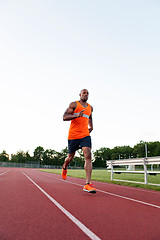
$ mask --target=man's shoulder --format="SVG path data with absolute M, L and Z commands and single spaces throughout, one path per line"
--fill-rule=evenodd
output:
M 77 101 L 73 101 L 75 102 L 71 102 L 69 106 L 70 108 L 75 109 L 77 106 Z

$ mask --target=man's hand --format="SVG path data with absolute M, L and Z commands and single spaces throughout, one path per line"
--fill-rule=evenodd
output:
M 86 110 L 84 110 L 80 111 L 77 115 L 77 119 L 78 118 L 83 116 L 83 112 Z
M 89 128 L 89 133 L 92 133 L 90 132 L 94 129 L 93 128 Z

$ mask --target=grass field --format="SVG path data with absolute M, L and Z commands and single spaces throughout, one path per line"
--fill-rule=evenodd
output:
M 128 186 L 138 187 L 146 189 L 150 189 L 158 191 L 160 191 L 160 186 L 148 185 L 143 184 L 144 182 L 144 174 L 134 174 L 128 173 L 114 174 L 114 179 L 121 180 L 119 179 L 124 180 L 133 181 L 142 182 L 142 184 L 138 183 L 132 183 L 115 181 L 111 181 L 111 173 L 106 170 L 107 169 L 101 170 L 94 169 L 92 172 L 92 180 L 103 182 L 113 183 L 116 184 Z M 75 177 L 85 179 L 85 170 L 81 169 L 82 170 L 73 169 L 75 170 L 68 169 L 67 175 L 73 177 Z M 148 181 L 149 183 L 160 184 L 160 174 L 156 174 L 158 175 L 152 176 L 148 175 Z M 40 171 L 43 171 L 57 174 L 61 174 L 61 169 L 40 169 Z

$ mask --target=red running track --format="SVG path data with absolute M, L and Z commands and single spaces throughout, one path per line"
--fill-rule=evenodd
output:
M 0 240 L 52 240 L 50 239 L 61 240 L 98 239 L 121 240 L 156 240 L 160 239 L 160 192 L 128 187 L 117 185 L 98 182 L 93 182 L 96 186 L 98 190 L 96 194 L 90 194 L 82 191 L 84 180 L 70 177 L 67 177 L 67 181 L 62 180 L 60 175 L 42 172 L 32 169 L 4 168 L 0 168 Z

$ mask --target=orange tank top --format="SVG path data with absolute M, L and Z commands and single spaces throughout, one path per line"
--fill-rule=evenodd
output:
M 91 114 L 91 106 L 88 104 L 86 108 L 81 105 L 79 101 L 76 101 L 77 105 L 77 106 L 73 113 L 73 114 L 77 115 L 76 114 L 83 110 L 86 110 L 83 113 L 83 117 L 76 118 L 72 120 L 71 121 L 70 127 L 69 130 L 68 139 L 71 140 L 75 139 L 79 139 L 83 138 L 87 136 L 90 136 L 89 130 L 88 128 L 89 118 Z

